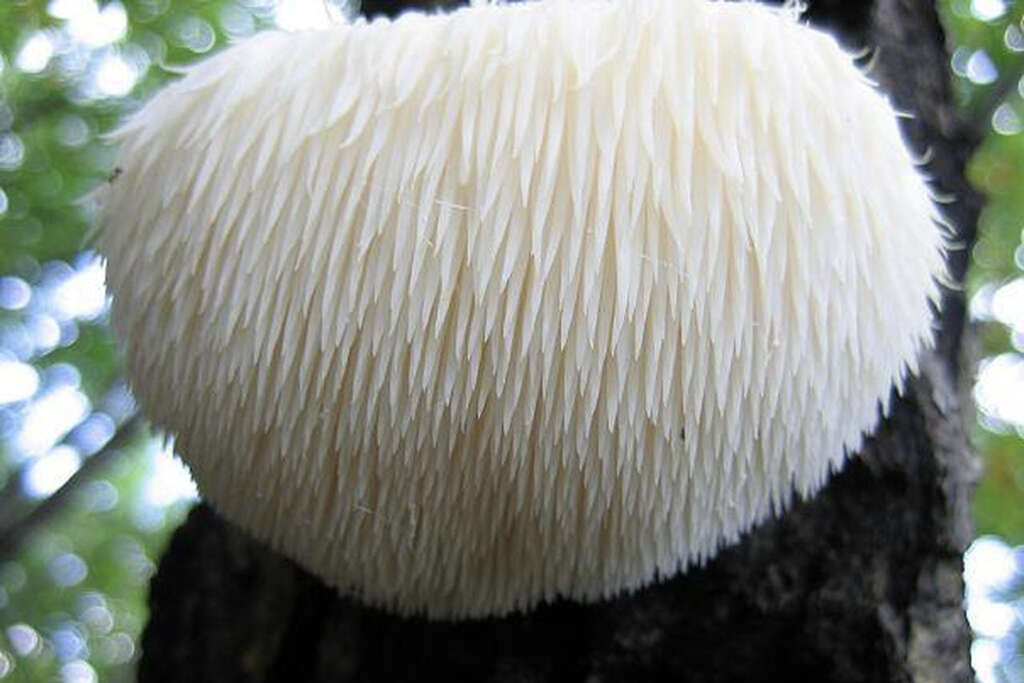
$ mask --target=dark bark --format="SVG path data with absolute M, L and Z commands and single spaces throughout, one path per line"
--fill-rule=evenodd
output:
M 151 619 L 142 644 L 141 681 L 403 681 L 439 675 L 445 680 L 530 681 L 618 681 L 678 679 L 688 681 L 970 681 L 969 632 L 962 609 L 961 555 L 971 536 L 969 493 L 977 470 L 965 438 L 961 351 L 966 311 L 961 291 L 945 292 L 937 350 L 924 358 L 921 373 L 865 448 L 815 499 L 799 503 L 782 518 L 764 523 L 708 565 L 627 597 L 593 605 L 558 603 L 515 618 L 440 624 L 394 617 L 341 598 L 318 581 L 222 521 L 206 507 L 197 508 L 176 535 L 151 586 Z M 977 133 L 957 116 L 950 92 L 943 31 L 931 3 L 907 0 L 863 2 L 824 0 L 810 5 L 809 19 L 838 33 L 850 48 L 875 48 L 873 75 L 901 109 L 916 114 L 904 127 L 917 149 L 931 151 L 928 167 L 938 191 L 955 199 L 946 209 L 962 249 L 950 251 L 951 272 L 959 282 L 963 277 L 981 200 L 964 179 L 964 164 L 978 142 Z M 367 13 L 394 12 L 403 2 L 366 2 Z
M 405 10 L 412 8 L 432 10 L 447 8 L 463 4 L 460 0 L 420 0 L 412 3 L 406 0 L 367 0 L 361 3 L 362 13 L 371 18 L 381 15 L 391 17 L 395 17 Z

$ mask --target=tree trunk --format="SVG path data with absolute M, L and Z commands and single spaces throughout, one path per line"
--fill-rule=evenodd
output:
M 961 375 L 965 304 L 961 291 L 946 291 L 939 319 L 938 347 L 923 359 L 921 372 L 867 446 L 815 499 L 799 503 L 783 517 L 763 524 L 706 565 L 622 599 L 590 605 L 559 603 L 509 618 L 446 624 L 399 618 L 346 600 L 199 505 L 175 536 L 153 582 L 140 671 L 141 681 L 404 681 L 439 675 L 445 680 L 530 681 L 621 681 L 675 679 L 687 681 L 971 681 L 968 628 L 963 614 L 962 553 L 970 539 L 969 495 L 977 468 L 964 436 L 969 404 Z M 964 166 L 981 135 L 958 118 L 950 89 L 944 34 L 933 5 L 917 0 L 823 1 L 810 3 L 809 20 L 837 33 L 850 49 L 873 48 L 873 76 L 898 108 L 915 114 L 903 126 L 915 148 L 931 151 L 927 169 L 938 191 L 955 199 L 944 208 L 957 233 L 949 259 L 954 278 L 962 283 L 981 200 L 965 181 Z M 364 2 L 366 14 L 393 13 L 410 2 Z

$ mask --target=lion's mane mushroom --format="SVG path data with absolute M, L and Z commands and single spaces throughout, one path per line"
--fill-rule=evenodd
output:
M 798 495 L 809 496 L 858 448 L 930 339 L 931 307 L 944 266 L 935 208 L 888 105 L 831 37 L 799 24 L 791 11 L 699 0 L 552 0 L 344 25 L 320 32 L 259 34 L 188 70 L 118 131 L 120 176 L 105 189 L 103 236 L 115 329 L 125 347 L 128 376 L 147 415 L 173 435 L 206 498 L 222 513 L 339 588 L 375 605 L 440 618 L 502 614 L 561 596 L 589 601 L 633 589 L 707 558 Z

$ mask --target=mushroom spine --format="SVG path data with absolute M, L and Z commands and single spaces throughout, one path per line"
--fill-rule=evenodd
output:
M 343 591 L 400 612 L 450 618 L 503 614 L 557 597 L 592 601 L 634 589 L 703 560 L 799 495 L 811 496 L 875 426 L 893 387 L 900 387 L 931 337 L 931 310 L 944 267 L 935 207 L 886 101 L 830 36 L 798 23 L 791 12 L 753 4 L 679 0 L 542 0 L 347 24 L 314 33 L 261 33 L 189 69 L 118 130 L 120 176 L 101 190 L 113 327 L 124 347 L 128 377 L 147 416 L 171 434 L 204 495 L 219 511 Z

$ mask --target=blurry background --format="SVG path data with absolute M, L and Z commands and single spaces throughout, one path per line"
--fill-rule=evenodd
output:
M 136 417 L 132 398 L 119 378 L 116 351 L 106 325 L 107 306 L 102 265 L 89 247 L 93 207 L 85 193 L 111 174 L 111 151 L 100 138 L 181 66 L 256 31 L 276 25 L 292 30 L 321 26 L 344 12 L 319 0 L 0 0 L 0 681 L 131 681 L 145 619 L 147 584 L 169 535 L 197 497 L 189 476 L 172 455 L 173 445 L 153 437 Z M 974 501 L 978 536 L 965 557 L 969 619 L 976 634 L 971 659 L 982 682 L 1024 680 L 1024 18 L 1024 0 L 942 0 L 950 42 L 950 73 L 967 117 L 986 133 L 986 141 L 971 165 L 971 180 L 989 197 L 970 277 L 971 312 L 981 331 L 974 394 L 979 408 L 974 441 L 984 460 L 985 476 Z

